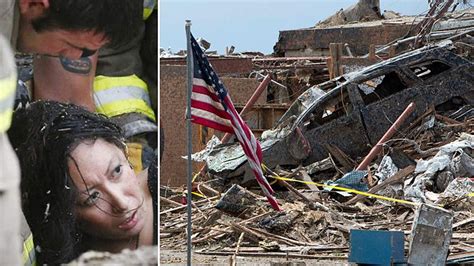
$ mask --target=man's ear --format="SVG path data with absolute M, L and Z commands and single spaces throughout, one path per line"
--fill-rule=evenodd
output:
M 21 15 L 29 19 L 33 19 L 42 16 L 44 13 L 49 7 L 49 0 L 19 0 L 19 6 Z

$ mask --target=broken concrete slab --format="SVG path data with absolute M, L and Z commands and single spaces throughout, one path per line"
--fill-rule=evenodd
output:
M 474 196 L 469 197 L 468 195 L 474 191 L 474 179 L 467 177 L 459 177 L 450 182 L 446 189 L 440 194 L 439 199 L 434 203 L 440 205 L 449 207 L 454 210 L 458 211 L 463 210 L 474 212 Z
M 316 27 L 322 27 L 342 25 L 343 24 L 364 21 L 378 20 L 382 18 L 380 11 L 380 0 L 359 0 L 357 3 L 345 9 L 340 9 L 337 13 L 322 21 L 317 24 L 316 23 Z
M 400 13 L 390 10 L 384 10 L 383 14 L 382 15 L 383 18 L 386 19 L 394 19 L 399 18 L 401 17 Z
M 289 210 L 291 211 L 281 212 L 277 213 L 269 217 L 265 218 L 260 221 L 259 226 L 268 230 L 271 232 L 284 232 L 291 228 L 294 221 L 301 215 L 302 215 L 302 212 L 297 210 Z
M 229 190 L 227 190 L 220 200 L 216 204 L 215 208 L 221 211 L 237 216 L 241 214 L 249 208 L 253 208 L 257 200 L 256 199 L 255 195 L 244 188 L 238 185 L 234 184 Z

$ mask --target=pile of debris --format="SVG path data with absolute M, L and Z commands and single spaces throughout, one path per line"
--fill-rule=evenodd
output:
M 281 167 L 267 173 L 267 177 L 277 182 L 274 186 L 278 191 L 276 196 L 282 207 L 283 212 L 275 212 L 267 205 L 266 200 L 256 192 L 234 185 L 223 194 L 220 193 L 219 179 L 197 182 L 195 187 L 196 197 L 193 203 L 193 244 L 200 254 L 236 256 L 274 256 L 291 258 L 347 260 L 350 246 L 349 234 L 351 229 L 403 231 L 408 240 L 411 234 L 417 202 L 422 202 L 443 207 L 453 213 L 452 227 L 445 230 L 453 230 L 449 248 L 449 260 L 473 256 L 474 236 L 472 232 L 474 228 L 474 152 L 474 120 L 472 116 L 462 122 L 448 118 L 431 110 L 398 134 L 405 138 L 395 138 L 384 145 L 384 155 L 377 163 L 373 163 L 358 182 L 343 182 L 340 177 L 345 174 L 345 169 L 354 169 L 353 162 L 340 154 L 330 153 L 330 157 L 307 166 L 288 170 Z M 160 228 L 161 247 L 169 249 L 186 248 L 186 222 L 185 205 L 178 203 L 183 197 L 182 190 L 172 190 L 162 187 L 161 195 Z M 341 187 L 361 189 L 360 184 L 366 184 L 369 193 L 382 196 L 370 198 L 360 195 L 353 196 L 333 188 L 334 183 Z M 417 160 L 416 165 L 409 163 L 400 170 L 394 162 L 400 164 Z M 333 180 L 325 185 L 319 182 Z M 396 199 L 408 200 L 400 202 Z

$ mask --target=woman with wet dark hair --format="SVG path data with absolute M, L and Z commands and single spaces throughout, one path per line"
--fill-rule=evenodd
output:
M 56 264 L 68 262 L 87 250 L 118 252 L 125 248 L 135 249 L 142 245 L 157 244 L 157 181 L 156 160 L 148 170 L 135 174 L 127 159 L 127 150 L 120 128 L 101 115 L 91 113 L 78 106 L 48 101 L 39 101 L 15 112 L 9 136 L 20 161 L 21 173 L 22 208 L 33 235 L 37 260 L 39 264 Z

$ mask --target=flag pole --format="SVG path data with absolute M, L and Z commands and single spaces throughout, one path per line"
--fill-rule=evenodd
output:
M 191 113 L 191 96 L 192 90 L 193 72 L 194 74 L 193 65 L 193 54 L 191 44 L 191 35 L 190 31 L 191 25 L 191 21 L 186 19 L 185 27 L 186 31 L 187 47 L 187 108 L 186 112 L 187 130 L 187 149 L 188 153 L 187 178 L 187 265 L 190 266 L 192 263 L 192 206 L 192 163 L 191 157 L 192 149 L 192 136 Z

